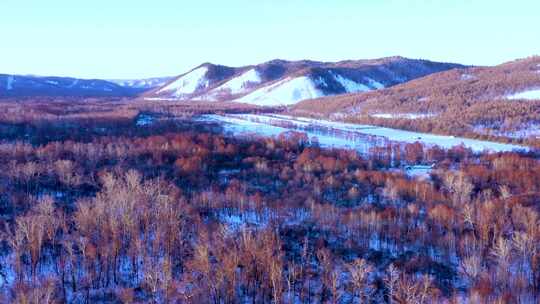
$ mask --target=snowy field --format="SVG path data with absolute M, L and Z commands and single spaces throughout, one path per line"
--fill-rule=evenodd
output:
M 515 100 L 523 100 L 521 99 L 528 100 L 540 100 L 540 89 L 532 89 L 534 90 L 529 90 L 521 92 L 511 95 L 507 96 L 508 99 Z
M 424 144 L 434 146 L 436 145 L 446 149 L 461 145 L 471 149 L 476 152 L 488 151 L 493 152 L 501 152 L 518 150 L 523 151 L 529 150 L 522 146 L 448 136 L 406 131 L 369 125 L 362 125 L 280 115 L 272 115 L 239 114 L 235 115 L 204 115 L 200 119 L 222 123 L 226 131 L 240 135 L 254 134 L 262 136 L 275 136 L 287 131 L 301 131 L 306 133 L 309 138 L 316 137 L 320 145 L 324 147 L 349 148 L 357 150 L 362 153 L 368 152 L 371 147 L 384 145 L 389 142 L 398 142 L 409 143 L 420 142 Z

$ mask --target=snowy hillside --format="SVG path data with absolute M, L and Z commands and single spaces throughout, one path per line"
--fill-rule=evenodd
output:
M 246 92 L 251 85 L 255 85 L 260 84 L 262 80 L 259 72 L 254 69 L 251 69 L 237 77 L 233 78 L 222 85 L 212 90 L 212 92 L 219 92 L 224 91 L 230 94 L 238 94 Z
M 175 97 L 181 97 L 186 95 L 195 93 L 195 91 L 199 89 L 203 89 L 207 87 L 209 83 L 206 77 L 206 73 L 208 72 L 208 68 L 203 66 L 195 69 L 182 76 L 175 80 L 171 82 L 162 88 L 158 90 L 158 93 L 166 92 L 170 94 Z
M 376 82 L 387 87 L 383 90 L 327 97 L 303 101 L 295 105 L 292 110 L 292 114 L 324 117 L 345 121 L 374 124 L 429 133 L 442 133 L 458 136 L 476 136 L 486 138 L 504 137 L 509 139 L 538 137 L 538 123 L 540 119 L 540 78 L 537 72 L 540 64 L 540 55 L 515 60 L 495 66 L 460 68 L 433 74 L 391 87 L 377 77 L 369 76 L 375 86 Z
M 328 63 L 304 60 L 300 61 L 273 60 L 258 65 L 234 68 L 206 63 L 177 78 L 144 96 L 148 100 L 192 100 L 215 101 L 232 101 L 264 106 L 293 105 L 303 100 L 335 95 L 368 91 L 382 89 L 433 73 L 460 67 L 460 65 L 408 59 L 401 57 L 389 57 L 379 59 L 369 60 L 347 61 Z
M 294 104 L 302 100 L 316 98 L 324 96 L 324 94 L 321 90 L 317 88 L 317 83 L 308 77 L 302 76 L 304 77 L 298 77 L 293 79 L 287 78 L 274 84 L 257 90 L 241 98 L 232 100 L 236 102 L 254 104 L 264 106 L 289 105 Z

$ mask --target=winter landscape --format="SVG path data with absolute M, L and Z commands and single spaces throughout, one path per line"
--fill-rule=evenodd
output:
M 145 3 L 95 1 L 81 4 L 63 0 L 0 3 L 0 217 L 0 303 L 42 304 L 65 303 L 330 303 L 335 304 L 540 303 L 540 49 L 536 27 L 539 3 L 525 0 L 518 6 L 496 1 L 334 1 L 245 1 L 186 3 L 164 0 Z

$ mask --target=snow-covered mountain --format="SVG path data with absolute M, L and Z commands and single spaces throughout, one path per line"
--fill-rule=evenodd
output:
M 173 79 L 162 87 L 150 91 L 144 95 L 148 99 L 181 100 L 232 101 L 266 106 L 285 105 L 291 105 L 303 100 L 327 96 L 375 90 L 385 88 L 433 73 L 443 71 L 462 66 L 461 65 L 409 59 L 401 57 L 389 57 L 372 60 L 345 61 L 332 63 L 309 61 L 296 61 L 274 60 L 262 64 L 235 68 L 205 63 Z
M 137 88 L 124 87 L 109 81 L 94 79 L 83 79 L 64 77 L 52 77 L 32 76 L 14 75 L 0 74 L 0 97 L 18 97 L 41 96 L 79 96 L 84 97 L 127 96 L 135 96 L 143 92 L 143 89 Z
M 151 89 L 162 86 L 169 82 L 174 77 L 152 77 L 154 78 L 134 79 L 113 79 L 107 80 L 117 84 L 123 87 L 139 89 L 145 89 L 143 90 Z

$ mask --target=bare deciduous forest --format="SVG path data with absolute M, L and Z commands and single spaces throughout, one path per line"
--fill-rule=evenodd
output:
M 0 303 L 449 303 L 537 303 L 540 293 L 539 213 L 540 171 L 537 155 L 512 153 L 476 154 L 462 147 L 446 150 L 414 144 L 388 144 L 362 156 L 354 150 L 323 149 L 302 133 L 289 132 L 273 138 L 252 137 L 236 138 L 222 134 L 220 126 L 194 121 L 191 116 L 217 109 L 193 108 L 189 111 L 115 101 L 93 101 L 64 103 L 48 102 L 9 103 L 1 115 L 0 174 Z M 434 164 L 428 178 L 409 177 L 402 168 L 418 164 Z M 136 118 L 145 113 L 173 116 L 142 128 L 136 125 Z M 232 105 L 218 111 L 236 111 Z

